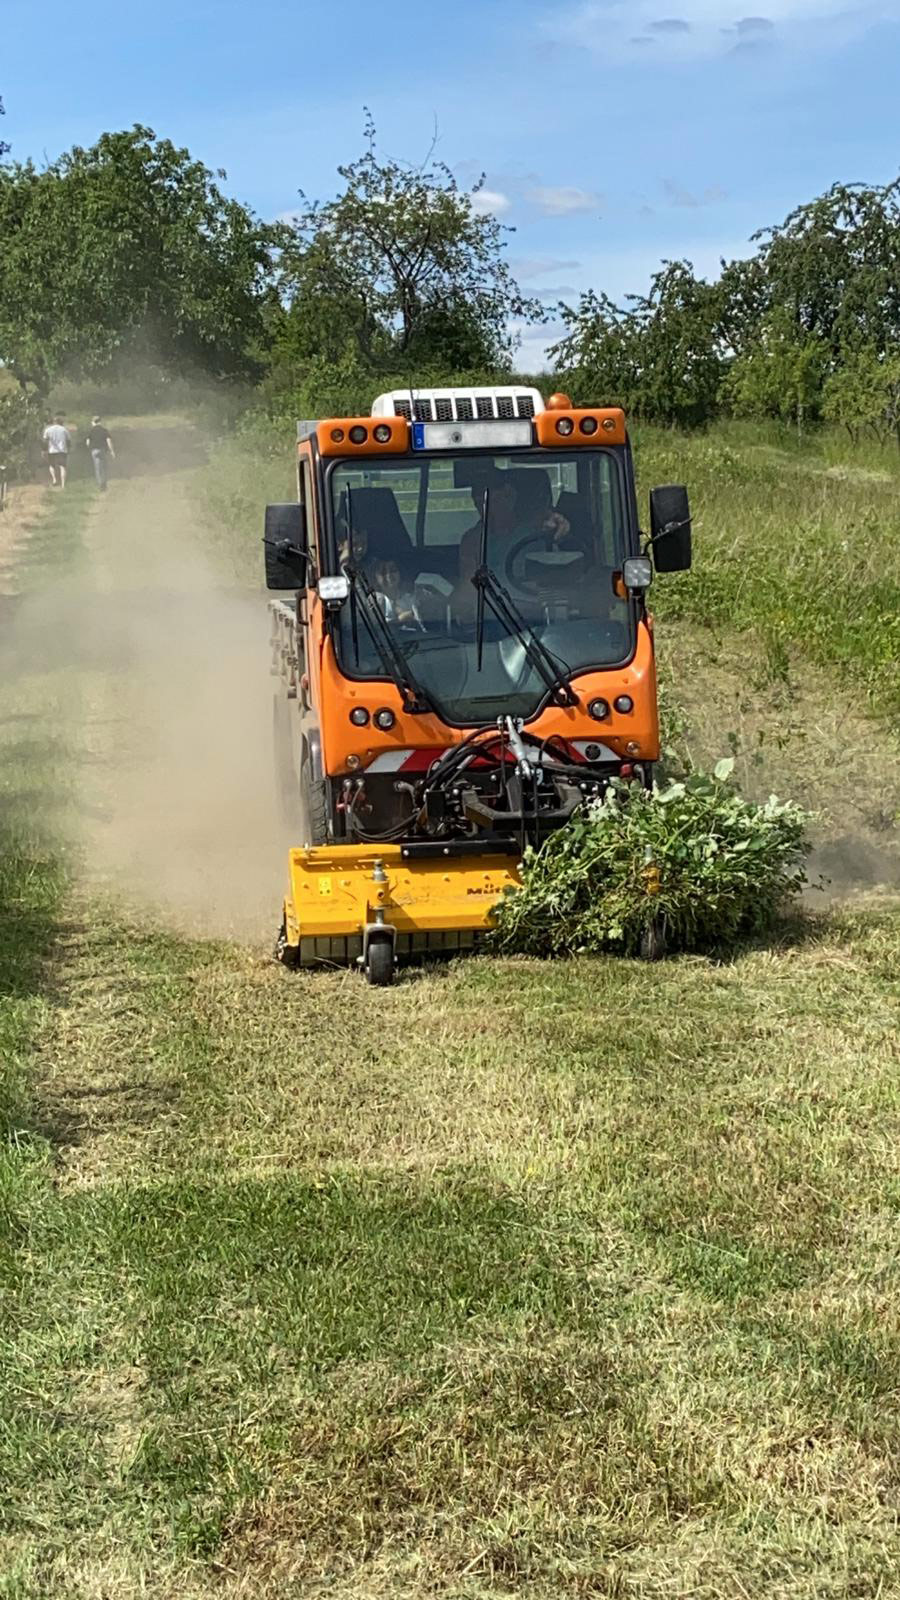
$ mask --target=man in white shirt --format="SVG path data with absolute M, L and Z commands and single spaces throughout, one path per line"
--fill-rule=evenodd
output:
M 44 429 L 43 438 L 44 449 L 47 456 L 51 485 L 66 488 L 67 460 L 71 442 L 71 437 L 62 416 L 56 416 L 53 422 Z

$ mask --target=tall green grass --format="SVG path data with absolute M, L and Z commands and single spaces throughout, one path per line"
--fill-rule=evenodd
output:
M 693 437 L 644 428 L 635 437 L 636 463 L 641 497 L 657 482 L 683 481 L 690 487 L 695 521 L 695 561 L 690 575 L 659 578 L 653 588 L 653 608 L 664 621 L 682 618 L 721 630 L 754 632 L 764 645 L 773 677 L 785 677 L 790 663 L 807 657 L 838 670 L 871 708 L 896 720 L 900 715 L 900 463 L 896 449 L 867 446 L 860 452 L 833 432 L 800 443 L 790 431 L 744 427 L 724 426 L 706 435 Z

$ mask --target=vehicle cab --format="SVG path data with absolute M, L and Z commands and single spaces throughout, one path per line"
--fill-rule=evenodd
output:
M 298 425 L 298 502 L 266 509 L 266 571 L 268 587 L 291 594 L 273 605 L 274 665 L 299 716 L 280 715 L 283 769 L 296 771 L 313 842 L 391 839 L 417 844 L 539 838 L 617 776 L 649 782 L 660 750 L 653 631 L 645 599 L 653 573 L 682 571 L 691 564 L 691 526 L 686 491 L 678 485 L 652 491 L 649 536 L 640 531 L 632 456 L 623 413 L 616 407 L 575 408 L 563 394 L 546 401 L 534 388 L 514 387 L 399 391 L 378 396 L 369 417 L 339 418 Z

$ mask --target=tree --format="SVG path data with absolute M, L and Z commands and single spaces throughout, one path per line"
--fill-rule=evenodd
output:
M 824 386 L 823 413 L 826 419 L 844 426 L 853 442 L 858 442 L 864 430 L 868 429 L 881 441 L 892 434 L 900 447 L 900 355 L 881 357 L 872 344 L 846 352 Z
M 8 153 L 10 149 L 9 145 L 6 141 L 0 140 L 0 159 Z M 0 96 L 0 116 L 5 115 L 5 109 L 2 98 Z
M 638 417 L 668 426 L 704 426 L 715 416 L 723 368 L 720 328 L 720 302 L 716 288 L 695 277 L 689 262 L 664 262 L 652 280 L 648 296 L 629 296 L 626 308 L 617 307 L 607 295 L 584 294 L 576 311 L 561 305 L 560 311 L 569 328 L 565 339 L 550 352 L 566 371 L 566 379 L 585 401 L 603 399 L 620 403 Z
M 799 332 L 786 308 L 778 307 L 770 313 L 757 334 L 757 338 L 733 362 L 723 386 L 723 392 L 737 416 L 772 417 L 795 423 L 799 431 L 820 416 L 823 383 L 828 365 L 828 350 L 822 339 Z
M 274 297 L 273 252 L 281 236 L 223 193 L 208 168 L 146 127 L 137 126 L 129 131 L 103 135 L 91 149 L 74 148 L 42 171 L 30 164 L 0 164 L 0 358 L 25 387 L 44 393 L 61 372 L 97 371 L 123 350 L 150 356 L 172 371 L 198 370 L 225 378 L 258 371 L 257 355 L 266 338 L 266 309 Z
M 822 341 L 836 361 L 843 351 L 870 344 L 882 356 L 900 341 L 900 178 L 883 187 L 836 184 L 820 197 L 792 212 L 780 226 L 763 230 L 753 237 L 760 246 L 758 260 L 766 281 L 769 306 L 783 308 L 799 334 Z
M 293 224 L 293 238 L 282 259 L 281 282 L 290 309 L 277 339 L 280 358 L 301 363 L 316 356 L 352 357 L 371 367 L 410 367 L 420 364 L 481 368 L 508 364 L 512 348 L 510 320 L 541 321 L 541 307 L 521 292 L 503 256 L 505 228 L 476 204 L 481 181 L 470 191 L 461 190 L 449 169 L 430 155 L 419 168 L 377 154 L 375 126 L 367 112 L 364 153 L 357 161 L 337 169 L 345 187 L 334 200 L 311 203 L 301 191 L 302 208 Z

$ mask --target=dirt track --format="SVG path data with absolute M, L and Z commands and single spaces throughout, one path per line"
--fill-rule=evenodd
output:
M 271 701 L 264 594 L 242 594 L 223 588 L 209 534 L 202 530 L 188 490 L 198 451 L 182 431 L 146 428 L 121 438 L 120 475 L 91 508 L 85 536 L 86 561 L 21 607 L 16 629 L 25 662 L 48 654 L 59 675 L 68 725 L 81 755 L 72 818 L 91 882 L 183 931 L 267 941 L 274 937 L 284 876 L 284 842 L 274 804 L 271 747 Z

